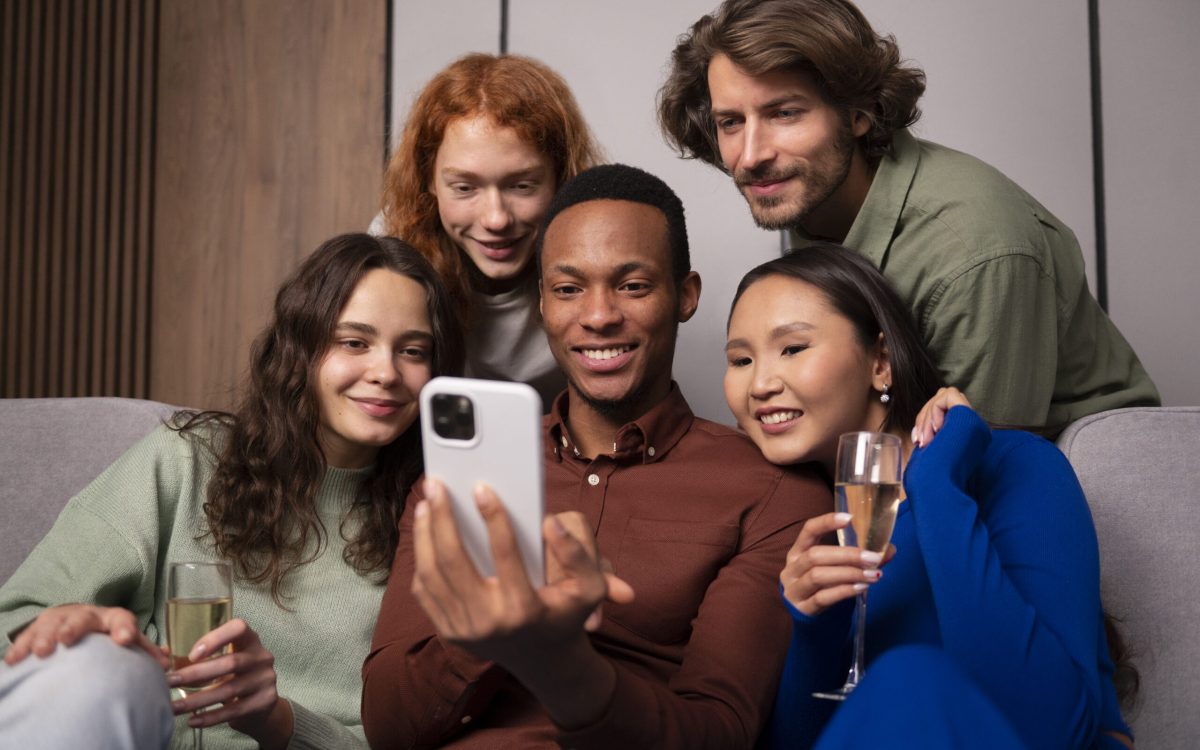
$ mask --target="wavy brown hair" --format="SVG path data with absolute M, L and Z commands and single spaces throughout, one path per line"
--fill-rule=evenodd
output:
M 328 467 L 318 440 L 319 406 L 315 390 L 316 372 L 330 345 L 338 317 L 361 278 L 372 269 L 388 269 L 416 281 L 425 291 L 433 338 L 432 375 L 459 373 L 463 362 L 462 334 L 448 295 L 436 273 L 415 249 L 395 238 L 350 234 L 333 238 L 319 247 L 280 288 L 275 300 L 273 319 L 253 344 L 248 385 L 235 412 L 183 412 L 175 416 L 171 426 L 199 441 L 218 458 L 209 484 L 204 508 L 211 536 L 220 555 L 232 561 L 239 576 L 255 584 L 269 580 L 273 598 L 282 605 L 282 581 L 288 573 L 321 555 L 329 533 L 318 517 L 315 500 Z M 423 470 L 419 426 L 416 422 L 397 439 L 379 450 L 375 466 L 338 530 L 348 542 L 343 557 L 359 574 L 388 573 L 398 539 L 398 522 L 408 490 Z M 318 544 L 306 554 L 314 537 Z
M 551 160 L 557 186 L 600 160 L 600 153 L 567 84 L 557 73 L 535 59 L 514 55 L 491 55 L 478 53 L 458 59 L 431 79 L 416 99 L 384 177 L 382 208 L 386 232 L 410 242 L 436 269 L 449 288 L 464 321 L 471 318 L 470 261 L 443 230 L 436 198 L 431 189 L 434 162 L 448 124 L 459 118 L 483 115 L 499 126 L 510 128 Z
M 715 55 L 723 54 L 749 75 L 756 76 L 781 69 L 812 72 L 825 99 L 842 112 L 844 122 L 852 112 L 862 112 L 872 125 L 859 142 L 867 158 L 873 161 L 890 151 L 893 132 L 915 123 L 921 114 L 917 104 L 926 87 L 924 71 L 902 61 L 894 37 L 877 35 L 859 9 L 847 0 L 727 0 L 712 14 L 704 16 L 676 41 L 669 77 L 658 93 L 659 121 L 666 141 L 684 157 L 699 159 L 724 170 L 717 143 L 708 87 L 708 64 Z

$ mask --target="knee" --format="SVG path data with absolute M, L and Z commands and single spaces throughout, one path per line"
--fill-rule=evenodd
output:
M 90 634 L 70 649 L 59 645 L 55 653 L 43 660 L 31 656 L 18 666 L 24 674 L 5 700 L 15 698 L 28 709 L 24 719 L 36 725 L 37 734 L 44 740 L 55 736 L 65 740 L 88 738 L 81 746 L 93 743 L 98 737 L 104 747 L 159 747 L 168 742 L 174 725 L 169 692 L 162 668 L 143 650 L 116 645 L 106 634 Z M 63 707 L 69 707 L 68 718 L 64 717 Z

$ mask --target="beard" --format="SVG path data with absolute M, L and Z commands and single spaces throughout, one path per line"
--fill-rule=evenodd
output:
M 782 166 L 774 162 L 758 168 L 738 171 L 734 176 L 735 183 L 746 199 L 756 225 L 762 229 L 785 230 L 800 226 L 812 213 L 823 205 L 844 183 L 849 173 L 856 145 L 856 140 L 847 123 L 840 126 L 833 145 L 806 163 L 795 163 Z M 792 180 L 792 187 L 800 190 L 799 195 L 753 196 L 749 188 L 750 182 Z
M 594 397 L 580 387 L 578 383 L 572 378 L 568 377 L 568 383 L 572 391 L 590 408 L 604 418 L 624 422 L 630 422 L 640 417 L 645 398 L 650 388 L 650 383 L 646 381 L 641 382 L 638 386 L 616 399 L 605 399 Z

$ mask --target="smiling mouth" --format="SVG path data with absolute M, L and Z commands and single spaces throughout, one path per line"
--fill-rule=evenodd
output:
M 792 410 L 778 411 L 760 415 L 758 419 L 762 424 L 769 425 L 774 425 L 797 419 L 802 415 L 802 411 Z
M 578 349 L 582 354 L 589 359 L 599 361 L 603 361 L 612 359 L 633 349 L 633 345 L 626 345 L 622 346 L 599 349 Z

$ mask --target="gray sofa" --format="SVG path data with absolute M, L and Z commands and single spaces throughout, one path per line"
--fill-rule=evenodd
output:
M 1190 748 L 1200 741 L 1200 647 L 1196 634 L 1200 616 L 1200 578 L 1192 569 L 1200 537 L 1200 495 L 1197 491 L 1200 407 L 1118 409 L 1084 418 L 1067 428 L 1058 443 L 1077 471 L 1092 508 L 1101 547 L 1103 596 L 1108 609 L 1120 619 L 1142 677 L 1141 697 L 1130 717 L 1140 748 Z M 0 579 L 4 582 L 52 524 L 63 504 L 122 453 L 175 409 L 155 402 L 113 398 L 0 399 Z

